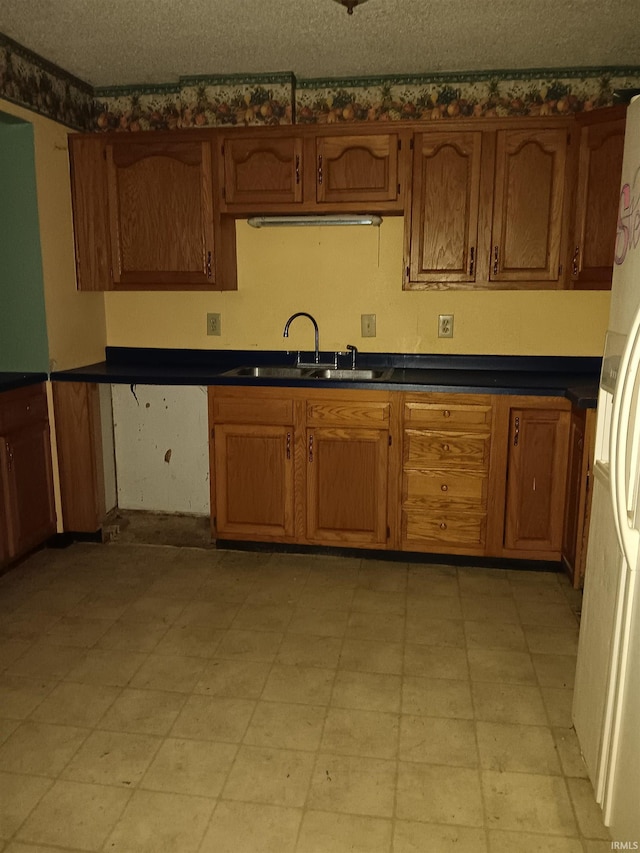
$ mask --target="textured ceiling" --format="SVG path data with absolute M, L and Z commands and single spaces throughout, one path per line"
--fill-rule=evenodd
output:
M 331 78 L 480 70 L 640 65 L 640 0 L 368 0 L 351 14 L 334 0 L 91 0 L 0 0 L 0 32 L 94 86 L 103 86 L 176 82 L 179 76 L 292 71 L 298 78 Z

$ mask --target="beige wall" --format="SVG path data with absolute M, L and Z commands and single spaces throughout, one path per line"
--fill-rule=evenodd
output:
M 50 120 L 0 99 L 0 110 L 32 123 L 34 129 L 36 176 L 49 351 L 50 369 L 64 369 L 102 360 L 106 341 L 106 328 L 103 294 L 79 293 L 76 289 L 72 220 L 67 143 L 68 129 Z
M 343 349 L 351 342 L 363 351 L 487 354 L 560 355 L 601 355 L 609 310 L 609 292 L 558 291 L 513 292 L 402 292 L 402 218 L 387 217 L 380 228 L 325 228 L 251 229 L 244 220 L 237 223 L 238 265 L 238 291 L 218 293 L 106 293 L 105 297 L 108 344 L 118 346 L 267 349 L 312 349 L 313 338 L 310 324 L 301 318 L 293 324 L 288 344 L 281 336 L 286 318 L 295 311 L 309 311 L 319 322 L 321 349 Z M 437 318 L 440 313 L 454 313 L 454 339 L 437 338 Z M 377 338 L 361 338 L 360 314 L 377 314 Z M 206 337 L 206 312 L 221 312 L 222 337 Z

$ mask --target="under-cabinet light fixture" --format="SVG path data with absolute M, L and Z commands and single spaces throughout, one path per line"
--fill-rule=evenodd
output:
M 359 225 L 380 226 L 383 218 L 377 215 L 361 214 L 340 214 L 336 215 L 306 215 L 256 216 L 248 218 L 248 224 L 255 228 L 268 227 L 305 226 L 330 225 L 334 226 L 353 225 Z

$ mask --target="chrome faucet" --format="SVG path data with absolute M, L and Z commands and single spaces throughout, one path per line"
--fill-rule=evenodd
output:
M 356 361 L 358 353 L 358 349 L 355 345 L 347 344 L 346 348 L 351 354 L 351 369 L 356 369 Z
M 283 337 L 287 338 L 289 335 L 289 328 L 292 321 L 298 317 L 307 317 L 313 325 L 314 329 L 314 342 L 315 346 L 314 353 L 314 360 L 316 365 L 319 364 L 319 332 L 318 325 L 314 317 L 310 314 L 306 312 L 297 312 L 290 316 L 284 325 Z M 298 365 L 300 365 L 300 353 L 298 353 Z

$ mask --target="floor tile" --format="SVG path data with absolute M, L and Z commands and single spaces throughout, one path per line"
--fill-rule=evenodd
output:
M 315 758 L 315 754 L 298 751 L 247 746 L 241 746 L 222 793 L 223 799 L 247 801 L 292 807 L 300 807 L 304 804 Z
M 603 824 L 602 811 L 595 801 L 592 784 L 588 779 L 568 778 L 567 783 L 570 797 L 573 804 L 581 833 L 586 837 L 592 839 L 609 839 L 609 832 Z
M 407 643 L 405 649 L 404 671 L 407 675 L 460 680 L 467 679 L 469 675 L 466 650 L 462 649 L 445 647 L 427 646 Z
M 408 572 L 408 565 L 404 563 L 381 560 L 363 560 L 357 575 L 358 588 L 374 590 L 380 592 L 406 592 Z
M 483 575 L 478 573 L 477 569 L 461 569 L 458 573 L 458 577 L 461 596 L 469 597 L 478 595 L 496 597 L 512 596 L 512 587 L 507 577 L 499 575 L 496 571 L 489 575 Z
M 293 607 L 289 605 L 275 604 L 258 605 L 245 603 L 238 611 L 232 623 L 233 629 L 261 631 L 274 631 L 281 632 L 287 629 L 293 613 Z
M 241 741 L 245 733 L 256 704 L 255 701 L 235 698 L 192 695 L 188 699 L 177 718 L 171 731 L 173 737 L 223 741 L 237 743 Z
M 89 734 L 89 730 L 75 727 L 55 725 L 27 721 L 22 723 L 10 736 L 0 749 L 0 766 L 3 770 L 18 773 L 35 774 L 53 777 L 58 775 L 75 753 Z
M 253 803 L 222 801 L 217 804 L 199 853 L 294 853 L 302 812 L 298 809 Z
M 316 667 L 274 664 L 268 677 L 262 696 L 264 700 L 289 703 L 325 704 L 329 702 L 335 674 L 334 670 Z
M 402 709 L 404 714 L 467 719 L 472 719 L 474 715 L 471 694 L 471 684 L 466 680 L 459 680 L 443 678 L 425 678 L 418 676 L 406 676 L 403 680 Z
M 412 612 L 406 619 L 406 642 L 438 646 L 448 646 L 464 648 L 465 644 L 465 637 L 462 621 L 456 620 L 436 619 L 422 616 Z
M 520 853 L 583 853 L 582 843 L 576 838 L 560 838 L 547 835 L 542 835 L 520 832 L 511 832 L 491 831 L 489 835 L 490 853 L 512 853 L 516 851 Z
M 82 782 L 116 786 L 135 787 L 139 782 L 158 749 L 161 742 L 159 738 L 149 735 L 97 730 L 91 733 L 61 773 L 61 778 Z
M 84 657 L 83 649 L 77 648 L 51 645 L 48 640 L 44 639 L 35 643 L 6 669 L 6 674 L 38 679 L 58 680 L 66 676 Z
M 127 622 L 117 621 L 107 630 L 97 642 L 96 647 L 100 649 L 136 652 L 152 652 L 168 629 L 168 625 L 156 626 L 145 623 Z
M 479 827 L 483 825 L 482 799 L 477 770 L 473 769 L 416 763 L 401 762 L 399 766 L 396 805 L 396 816 L 402 820 L 412 820 Z
M 535 726 L 479 721 L 477 725 L 477 736 L 481 765 L 485 770 L 506 771 L 516 771 L 546 775 L 559 775 L 561 771 L 554 740 L 550 729 L 542 726 Z
M 407 601 L 407 617 L 420 618 L 445 619 L 458 620 L 462 618 L 462 614 L 461 603 L 458 595 L 433 595 L 414 595 L 409 597 Z
M 541 691 L 539 687 L 517 684 L 499 684 L 484 682 L 473 682 L 471 686 L 476 719 L 506 723 L 517 723 L 525 725 L 547 725 L 548 721 Z
M 416 595 L 423 598 L 433 596 L 452 596 L 457 598 L 459 594 L 459 585 L 455 569 L 448 573 L 443 573 L 430 571 L 431 567 L 420 567 L 416 570 L 410 569 L 407 582 L 408 604 Z M 448 570 L 453 567 L 444 567 Z
M 112 625 L 114 620 L 109 620 L 78 616 L 62 616 L 49 630 L 46 635 L 49 642 L 53 645 L 68 646 L 84 648 L 90 648 Z
M 376 642 L 368 640 L 359 640 L 347 638 L 343 643 L 339 661 L 339 668 L 342 669 L 374 673 L 401 674 L 403 666 L 403 645 L 399 643 Z
M 169 626 L 173 624 L 184 608 L 186 603 L 181 600 L 177 600 L 173 597 L 164 597 L 148 595 L 143 595 L 128 607 L 121 617 L 122 621 L 130 622 L 147 623 L 159 626 Z
M 293 633 L 332 637 L 341 637 L 345 635 L 349 615 L 347 611 L 314 609 L 307 607 L 296 607 L 288 626 L 288 632 Z
M 331 704 L 337 707 L 379 711 L 399 712 L 401 703 L 401 691 L 402 681 L 400 676 L 380 673 L 354 672 L 339 670 L 335 679 L 331 700 Z
M 312 751 L 319 747 L 326 715 L 326 708 L 322 706 L 261 701 L 257 704 L 252 719 L 243 739 L 243 743 L 255 746 L 298 749 Z
M 488 828 L 571 836 L 577 835 L 577 828 L 563 777 L 534 774 L 484 771 L 482 775 L 487 824 Z
M 185 694 L 162 691 L 125 688 L 100 720 L 100 727 L 105 730 L 158 735 L 166 735 L 175 721 L 187 698 Z
M 0 839 L 9 839 L 15 832 L 53 783 L 51 779 L 41 777 L 0 772 Z
M 31 646 L 31 641 L 17 638 L 5 637 L 0 637 L 0 671 L 4 670 L 25 653 Z
M 461 607 L 464 620 L 472 621 L 489 621 L 493 623 L 502 622 L 517 623 L 519 618 L 515 603 L 512 599 L 502 596 L 496 598 L 484 595 L 486 596 L 466 597 L 461 597 Z
M 45 795 L 18 831 L 17 836 L 18 840 L 92 851 L 100 850 L 108 835 L 123 811 L 131 795 L 130 791 L 119 788 L 85 784 L 68 781 L 57 781 Z
M 395 714 L 373 711 L 331 707 L 328 712 L 322 738 L 321 748 L 324 752 L 342 755 L 354 755 L 375 758 L 392 759 L 396 757 L 398 748 L 399 716 Z
M 578 643 L 578 627 L 555 628 L 551 626 L 533 625 L 525 625 L 524 631 L 529 649 L 532 653 L 558 655 L 576 655 Z
M 472 681 L 480 681 L 501 683 L 536 684 L 536 677 L 529 653 L 498 649 L 470 648 L 468 652 L 470 676 Z
M 141 653 L 128 651 L 114 650 L 93 649 L 86 653 L 73 669 L 67 674 L 67 680 L 84 683 L 99 684 L 110 686 L 125 686 L 146 660 L 148 655 Z
M 396 771 L 396 762 L 358 756 L 343 756 L 321 753 L 318 757 L 314 771 L 306 807 L 315 810 L 328 811 L 390 818 L 393 812 Z
M 143 689 L 162 690 L 189 693 L 193 690 L 203 672 L 206 662 L 203 658 L 178 655 L 163 655 L 152 653 L 144 661 L 129 681 L 130 686 Z
M 587 778 L 587 771 L 575 730 L 572 728 L 558 728 L 553 728 L 553 733 L 558 754 L 564 775 L 568 777 L 581 778 Z
M 175 623 L 176 626 L 197 625 L 206 625 L 217 630 L 223 630 L 229 628 L 240 608 L 240 605 L 224 601 L 207 601 L 196 600 L 187 603 Z
M 392 834 L 392 822 L 386 819 L 318 811 L 307 811 L 303 820 L 296 853 L 389 853 Z
M 502 649 L 516 651 L 527 651 L 527 646 L 524 634 L 520 626 L 512 622 L 466 621 L 464 625 L 467 646 L 471 648 Z
M 394 836 L 393 853 L 487 853 L 486 839 L 484 830 L 458 826 L 447 826 L 430 823 L 426 824 L 413 821 L 396 821 Z
M 531 658 L 537 675 L 538 682 L 541 687 L 551 687 L 572 689 L 574 684 L 576 661 L 574 656 L 554 654 L 532 654 Z
M 402 762 L 421 762 L 446 765 L 450 767 L 476 767 L 478 763 L 478 751 L 476 745 L 476 735 L 474 723 L 469 720 L 407 715 L 403 714 L 401 718 L 399 757 Z
M 31 719 L 42 722 L 63 724 L 75 726 L 94 727 L 121 692 L 121 688 L 109 686 L 63 682 L 56 686 L 53 690 L 31 714 Z
M 335 637 L 287 633 L 284 638 L 276 656 L 277 663 L 288 665 L 315 666 L 329 668 L 335 668 L 338 664 L 342 644 L 342 640 Z
M 5 742 L 20 724 L 20 720 L 13 720 L 1 717 L 0 718 L 0 745 Z
M 520 599 L 517 603 L 517 611 L 522 625 L 535 625 L 555 628 L 559 626 L 574 627 L 576 623 L 575 617 L 568 604 L 562 603 L 539 602 L 534 600 Z
M 261 661 L 270 662 L 274 659 L 283 636 L 278 632 L 265 632 L 229 629 L 215 652 L 218 657 L 227 659 Z
M 57 682 L 44 679 L 35 679 L 5 674 L 0 674 L 0 707 L 2 715 L 7 718 L 24 719 L 30 715 L 53 689 Z
M 313 588 L 305 588 L 297 601 L 298 608 L 308 608 L 322 610 L 346 612 L 350 610 L 352 601 L 355 594 L 355 589 L 346 589 L 343 587 L 315 587 Z
M 549 720 L 550 726 L 569 727 L 573 725 L 572 713 L 573 697 L 573 690 L 563 688 L 547 687 L 541 687 L 540 691 L 542 696 Z
M 264 687 L 271 668 L 271 663 L 241 660 L 227 660 L 214 657 L 206 664 L 201 676 L 195 687 L 194 692 L 206 695 L 254 699 L 259 697 Z
M 386 615 L 404 615 L 406 608 L 406 597 L 403 590 L 402 592 L 385 590 L 379 590 L 367 588 L 357 588 L 352 601 L 352 610 L 366 613 Z M 360 581 L 361 575 L 359 572 L 358 578 Z
M 175 794 L 139 790 L 134 792 L 123 814 L 106 842 L 105 848 L 114 853 L 196 853 L 202 840 L 216 800 Z
M 214 798 L 218 796 L 225 782 L 238 748 L 231 744 L 207 741 L 166 738 L 146 772 L 140 784 L 141 788 L 146 789 Z

